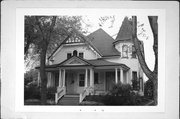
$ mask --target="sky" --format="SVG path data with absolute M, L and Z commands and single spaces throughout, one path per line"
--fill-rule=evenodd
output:
M 153 49 L 153 35 L 149 24 L 148 17 L 146 16 L 137 16 L 137 26 L 141 25 L 139 24 L 145 24 L 141 27 L 138 27 L 137 30 L 137 34 L 141 33 L 142 32 L 142 28 L 146 31 L 142 33 L 144 34 L 138 35 L 139 40 L 143 41 L 144 45 L 145 59 L 148 66 L 152 71 L 154 68 L 154 61 L 155 59 Z M 119 30 L 123 20 L 125 16 L 117 15 L 114 16 L 115 19 L 112 26 L 112 22 L 109 20 L 105 22 L 103 26 L 99 26 L 100 20 L 98 19 L 102 16 L 100 15 L 89 15 L 87 16 L 83 16 L 83 20 L 85 22 L 83 23 L 90 24 L 90 27 L 88 27 L 88 31 L 91 33 L 100 28 L 101 28 L 105 31 L 111 36 L 115 39 L 117 34 Z M 88 26 L 84 24 L 83 26 L 86 30 L 87 27 Z M 144 79 L 146 82 L 147 78 L 144 74 Z M 132 17 L 130 16 L 126 16 L 130 18 Z

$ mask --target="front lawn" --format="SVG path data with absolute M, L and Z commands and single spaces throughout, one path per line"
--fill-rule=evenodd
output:
M 83 102 L 85 101 L 86 102 L 96 102 L 98 106 L 99 105 L 114 105 L 112 106 L 118 105 L 122 105 L 126 106 L 127 105 L 142 106 L 147 104 L 153 100 L 151 100 L 143 96 L 130 96 L 132 97 L 126 96 L 128 97 L 124 96 L 120 96 L 104 95 L 99 95 L 101 96 L 95 95 L 89 95 L 91 96 L 86 96 L 86 97 Z

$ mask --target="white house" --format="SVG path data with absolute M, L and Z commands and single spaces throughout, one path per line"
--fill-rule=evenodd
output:
M 133 45 L 132 38 L 132 28 L 131 21 L 128 20 L 128 18 L 125 18 L 120 29 L 116 39 L 114 39 L 106 33 L 103 29 L 99 29 L 87 36 L 82 37 L 82 35 L 77 35 L 64 40 L 56 50 L 52 54 L 48 59 L 49 65 L 46 66 L 47 76 L 48 78 L 47 87 L 57 87 L 57 92 L 55 98 L 56 103 L 65 95 L 70 95 L 74 94 L 79 95 L 80 99 L 79 98 L 80 103 L 86 96 L 86 95 L 93 94 L 97 95 L 101 94 L 105 94 L 112 89 L 113 84 L 120 82 L 126 84 L 132 84 L 132 79 L 139 81 L 139 92 L 143 93 L 143 72 L 141 68 Z M 144 54 L 143 46 L 143 42 L 140 42 L 142 47 L 142 51 Z M 40 81 L 40 74 L 39 79 Z

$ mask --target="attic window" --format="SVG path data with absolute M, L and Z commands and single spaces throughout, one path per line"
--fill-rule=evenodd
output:
M 74 50 L 73 52 L 73 56 L 77 56 L 77 50 Z
M 67 43 L 79 43 L 83 41 L 79 38 L 81 37 L 73 37 L 69 38 L 66 42 Z

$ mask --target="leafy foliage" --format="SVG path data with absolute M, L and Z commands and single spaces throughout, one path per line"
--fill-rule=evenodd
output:
M 134 90 L 138 91 L 140 87 L 139 86 L 139 81 L 134 79 L 132 80 L 132 84 L 133 90 Z
M 153 84 L 152 80 L 147 80 L 149 81 L 146 81 L 144 88 L 144 95 L 149 98 L 152 99 L 153 99 Z
M 41 47 L 44 41 L 41 33 L 41 30 L 46 34 L 45 37 L 49 34 L 44 32 L 48 32 L 50 30 L 49 27 L 52 21 L 52 16 L 25 16 L 25 33 L 24 50 L 25 58 L 24 56 L 25 62 L 25 70 L 29 70 L 40 64 L 39 62 L 40 60 L 40 55 Z M 48 57 L 60 44 L 64 39 L 68 37 L 68 36 L 71 32 L 70 28 L 72 27 L 76 29 L 82 33 L 86 33 L 87 31 L 82 29 L 82 24 L 81 19 L 82 21 L 82 16 L 59 16 L 56 18 L 56 22 L 54 27 L 51 33 L 50 39 L 47 47 L 47 51 L 46 56 Z M 40 29 L 38 25 L 37 21 L 41 24 L 42 28 Z
M 40 99 L 40 88 L 36 85 L 32 83 L 33 84 L 27 85 L 29 86 L 24 86 L 24 100 L 31 99 Z
M 37 70 L 33 69 L 29 71 L 24 74 L 24 85 L 26 85 L 26 86 L 30 83 L 37 81 L 38 77 L 38 73 Z
M 114 85 L 111 91 L 110 92 L 112 95 L 117 96 L 129 96 L 131 92 L 132 88 L 130 84 L 122 84 L 121 82 L 117 84 L 114 84 Z

